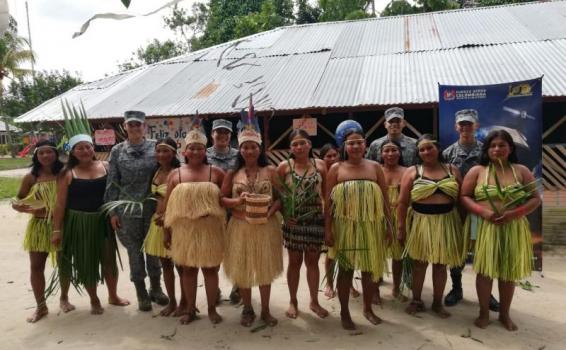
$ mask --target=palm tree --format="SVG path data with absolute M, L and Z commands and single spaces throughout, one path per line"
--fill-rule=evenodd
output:
M 20 78 L 29 75 L 32 71 L 29 69 L 20 67 L 22 64 L 35 62 L 35 55 L 32 50 L 29 49 L 29 43 L 25 38 L 18 36 L 13 32 L 7 31 L 0 39 L 0 99 L 2 99 L 4 87 L 4 78 L 14 79 L 15 78 Z M 15 148 L 12 141 L 8 118 L 4 117 L 4 121 L 7 127 L 7 135 L 9 143 L 12 144 L 12 157 L 15 157 Z

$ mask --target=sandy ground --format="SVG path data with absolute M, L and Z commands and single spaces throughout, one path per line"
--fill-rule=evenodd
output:
M 299 293 L 299 307 L 304 311 L 297 320 L 289 320 L 284 315 L 288 301 L 288 291 L 285 278 L 281 277 L 274 282 L 272 290 L 272 313 L 281 321 L 277 327 L 263 329 L 253 332 L 239 325 L 240 308 L 225 302 L 219 307 L 219 312 L 224 318 L 224 323 L 212 326 L 205 313 L 194 323 L 183 326 L 174 318 L 163 318 L 155 315 L 161 308 L 155 305 L 152 313 L 137 312 L 134 288 L 128 280 L 127 264 L 119 282 L 119 294 L 131 300 L 133 305 L 126 307 L 105 306 L 105 313 L 100 316 L 90 315 L 88 298 L 71 291 L 71 299 L 78 309 L 68 314 L 59 313 L 57 298 L 49 299 L 48 304 L 51 313 L 45 319 L 35 324 L 29 324 L 24 320 L 33 311 L 34 303 L 29 280 L 29 259 L 21 247 L 27 216 L 13 212 L 7 202 L 0 203 L 0 220 L 3 226 L 0 247 L 3 268 L 0 277 L 0 309 L 3 315 L 0 319 L 1 349 L 29 349 L 34 348 L 57 349 L 163 349 L 167 348 L 216 349 L 322 349 L 361 349 L 370 348 L 395 349 L 564 349 L 566 338 L 566 273 L 564 267 L 566 263 L 566 249 L 559 249 L 545 253 L 544 274 L 534 272 L 529 281 L 539 287 L 533 293 L 517 287 L 511 315 L 520 328 L 518 332 L 507 332 L 495 321 L 486 331 L 474 327 L 472 322 L 478 311 L 474 282 L 475 277 L 469 266 L 464 274 L 465 301 L 450 310 L 454 315 L 447 320 L 442 320 L 427 312 L 416 317 L 407 316 L 403 311 L 406 305 L 390 299 L 391 279 L 387 277 L 381 290 L 384 301 L 383 307 L 374 309 L 385 322 L 377 326 L 370 325 L 361 315 L 361 298 L 351 300 L 352 317 L 358 326 L 358 331 L 353 333 L 342 330 L 339 320 L 339 307 L 336 299 L 328 300 L 320 293 L 321 304 L 332 313 L 329 318 L 321 320 L 308 311 L 308 293 L 303 269 Z M 202 277 L 199 282 L 197 306 L 202 310 L 207 310 Z M 431 301 L 430 269 L 422 297 L 429 306 Z M 224 294 L 228 294 L 230 287 L 226 279 L 221 275 L 221 286 Z M 256 288 L 253 292 L 255 308 L 259 312 L 259 296 Z M 98 291 L 102 301 L 108 297 L 103 285 Z M 122 248 L 121 257 L 126 258 L 126 253 Z M 51 268 L 47 268 L 46 275 L 50 276 Z M 262 324 L 258 320 L 253 328 Z
M 0 177 L 22 177 L 30 171 L 30 169 L 28 168 L 19 168 L 21 169 L 1 170 L 0 173 Z

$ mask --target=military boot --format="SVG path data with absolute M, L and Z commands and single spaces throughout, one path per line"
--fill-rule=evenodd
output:
M 135 287 L 138 301 L 138 309 L 145 312 L 150 311 L 152 310 L 152 306 L 151 301 L 146 289 L 144 281 L 137 281 L 139 282 L 134 282 Z
M 151 278 L 150 280 L 151 284 L 151 288 L 149 293 L 151 300 L 159 305 L 160 305 L 164 306 L 169 304 L 169 298 L 163 292 L 160 283 L 160 278 Z

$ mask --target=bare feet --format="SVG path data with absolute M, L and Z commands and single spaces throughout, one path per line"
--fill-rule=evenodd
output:
M 423 312 L 426 310 L 424 303 L 420 300 L 413 300 L 407 307 L 405 310 L 406 313 L 410 315 L 414 315 L 418 313 Z
M 478 328 L 485 329 L 491 323 L 489 319 L 490 318 L 479 317 L 475 319 L 474 323 Z
M 310 310 L 315 313 L 315 314 L 321 318 L 326 318 L 329 314 L 329 312 L 318 304 L 311 303 L 310 306 Z
M 288 318 L 295 319 L 297 318 L 298 314 L 298 308 L 296 304 L 296 303 L 291 302 L 289 305 L 289 307 L 285 314 Z
M 208 317 L 212 324 L 217 324 L 221 322 L 222 322 L 222 318 L 217 312 L 215 307 L 208 309 Z
M 354 298 L 358 298 L 360 295 L 359 291 L 357 290 L 353 287 L 351 287 L 350 290 L 351 296 Z
M 379 289 L 378 288 L 373 296 L 372 300 L 372 304 L 377 305 L 382 305 L 382 301 L 380 295 Z
M 327 285 L 325 289 L 324 294 L 328 299 L 331 299 L 335 297 L 336 295 L 336 293 L 332 287 L 333 286 Z
M 130 301 L 126 299 L 120 297 L 116 295 L 117 296 L 111 297 L 109 297 L 108 302 L 108 304 L 116 306 L 126 306 L 130 305 Z
M 351 318 L 349 311 L 343 312 L 345 311 L 341 311 L 340 315 L 341 317 L 341 321 L 343 329 L 348 330 L 354 330 L 357 328 L 356 327 Z
M 240 324 L 245 327 L 250 327 L 253 323 L 255 320 L 256 316 L 254 311 L 252 307 L 248 306 L 249 307 L 244 306 L 242 312 Z
M 272 316 L 269 312 L 270 311 L 265 311 L 261 313 L 261 320 L 263 320 L 268 326 L 273 327 L 277 325 L 278 321 L 277 319 Z
M 34 323 L 38 321 L 44 317 L 48 314 L 48 308 L 44 305 L 42 306 L 38 306 L 32 315 L 25 320 L 30 323 Z
M 382 321 L 379 317 L 374 314 L 372 310 L 367 310 L 363 312 L 364 317 L 371 323 L 375 325 L 380 324 Z
M 64 299 L 60 299 L 60 309 L 65 313 L 75 310 L 75 306 L 69 302 L 70 301 L 66 298 Z
M 186 305 L 186 303 L 181 300 L 181 301 L 175 310 L 173 314 L 173 317 L 179 317 L 187 313 L 188 311 Z
M 172 303 L 170 298 L 170 301 L 168 305 L 160 311 L 159 315 L 165 317 L 167 317 L 174 313 L 178 310 L 176 303 Z M 181 313 L 177 316 L 179 316 L 182 314 L 182 310 Z
M 435 314 L 436 312 L 437 316 L 444 319 L 450 317 L 451 315 L 450 313 L 445 310 L 441 303 L 435 304 L 437 303 L 433 303 L 432 307 L 431 305 L 431 309 Z
M 198 319 L 197 315 L 195 310 L 191 311 L 189 311 L 184 313 L 181 317 L 179 321 L 182 325 L 186 325 Z
M 104 311 L 103 307 L 102 307 L 99 299 L 97 297 L 95 300 L 91 300 L 91 314 L 94 315 L 101 315 L 105 312 Z
M 394 290 L 393 289 L 392 294 L 393 297 L 401 302 L 407 302 L 408 300 L 409 299 L 398 290 Z
M 499 320 L 504 327 L 509 331 L 517 331 L 518 329 L 518 328 L 510 318 L 509 316 L 505 317 L 500 315 L 499 318 Z

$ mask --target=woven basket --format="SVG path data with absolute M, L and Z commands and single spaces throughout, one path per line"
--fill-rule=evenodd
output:
M 269 208 L 271 201 L 271 196 L 267 195 L 257 194 L 252 194 L 247 196 L 245 202 L 245 207 L 246 221 L 251 224 L 263 224 L 267 223 L 267 216 Z

